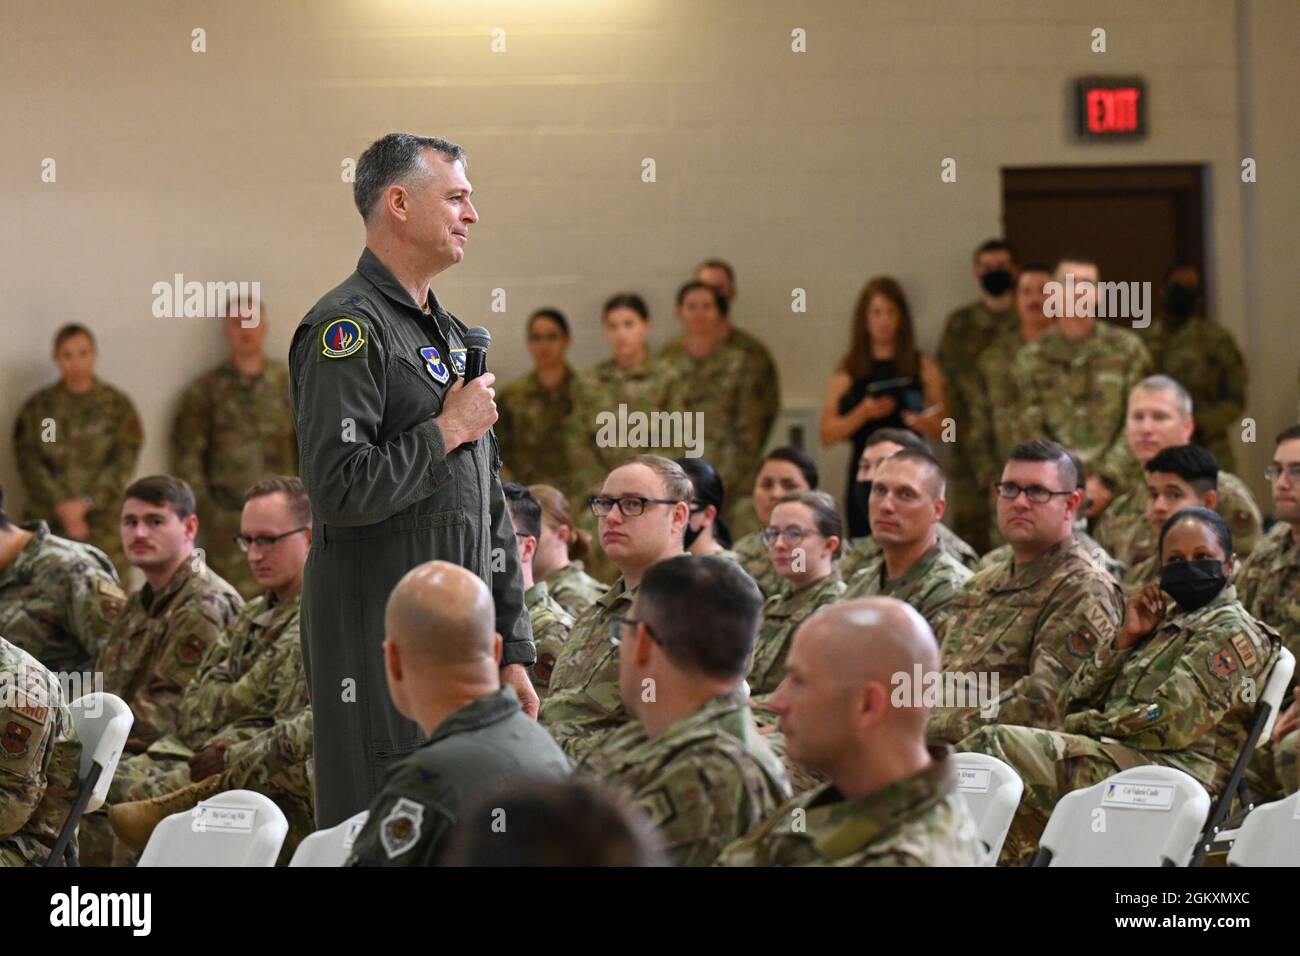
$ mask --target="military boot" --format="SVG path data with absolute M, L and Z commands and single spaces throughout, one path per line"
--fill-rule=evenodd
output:
M 192 809 L 202 801 L 216 795 L 224 789 L 225 774 L 215 774 L 201 781 L 152 799 L 119 803 L 109 808 L 108 813 L 110 825 L 118 839 L 133 850 L 143 849 L 157 825 L 168 816 Z

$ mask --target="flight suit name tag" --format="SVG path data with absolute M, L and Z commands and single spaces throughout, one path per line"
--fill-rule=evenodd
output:
M 1171 810 L 1176 787 L 1171 785 L 1127 783 L 1109 783 L 1106 788 L 1101 806 L 1160 811 Z

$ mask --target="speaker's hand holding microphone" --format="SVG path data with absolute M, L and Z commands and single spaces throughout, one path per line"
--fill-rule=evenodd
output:
M 494 388 L 495 376 L 486 371 L 486 353 L 491 341 L 490 333 L 483 327 L 475 327 L 468 330 L 464 337 L 467 351 L 464 376 L 453 385 L 445 395 L 442 410 L 435 420 L 441 429 L 448 453 L 460 445 L 472 443 L 488 431 L 498 418 Z

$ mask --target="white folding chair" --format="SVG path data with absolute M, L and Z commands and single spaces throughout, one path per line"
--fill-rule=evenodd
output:
M 368 819 L 368 810 L 354 815 L 336 826 L 310 834 L 301 842 L 289 863 L 288 867 L 340 867 L 347 859 L 358 835 Z
M 1180 866 L 1188 863 L 1211 806 L 1210 795 L 1197 780 L 1180 770 L 1153 765 L 1127 769 L 1093 786 L 1067 794 L 1057 803 L 1045 830 L 1032 866 Z
M 1021 798 L 1024 787 L 1023 781 L 1016 770 L 1005 762 L 986 754 L 969 752 L 958 752 L 952 756 L 958 779 L 958 789 L 966 803 L 976 824 L 979 835 L 987 851 L 986 865 L 995 866 Z
M 1227 865 L 1232 866 L 1261 867 L 1292 867 L 1300 865 L 1300 792 L 1282 800 L 1261 805 L 1254 808 L 1241 825 L 1227 857 Z
M 1229 837 L 1227 833 L 1253 811 L 1255 803 L 1246 781 L 1246 770 L 1253 751 L 1268 742 L 1286 690 L 1295 671 L 1295 658 L 1290 651 L 1281 647 L 1257 704 L 1251 728 L 1247 740 L 1238 756 L 1223 789 L 1213 804 L 1209 818 L 1197 846 L 1192 865 L 1200 866 L 1210 852 L 1226 849 L 1235 837 L 1236 831 Z M 1241 808 L 1234 814 L 1230 814 L 1234 799 L 1238 800 Z
M 288 823 L 283 813 L 269 797 L 249 790 L 235 790 L 221 793 L 201 803 L 192 810 L 174 814 L 161 821 L 152 834 L 138 862 L 139 867 L 182 866 L 225 867 L 273 867 L 288 831 Z
M 128 706 L 121 698 L 109 693 L 95 692 L 83 696 L 70 703 L 69 708 L 82 750 L 79 769 L 80 784 L 77 797 L 64 823 L 50 856 L 45 862 L 46 867 L 54 865 L 66 856 L 69 865 L 76 865 L 76 844 L 72 838 L 84 813 L 95 810 L 103 805 L 135 718 Z

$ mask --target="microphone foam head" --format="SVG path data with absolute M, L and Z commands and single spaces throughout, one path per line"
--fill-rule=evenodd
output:
M 463 338 L 467 348 L 481 348 L 485 350 L 490 346 L 491 340 L 491 333 L 485 328 L 480 326 L 470 328 L 464 333 Z

